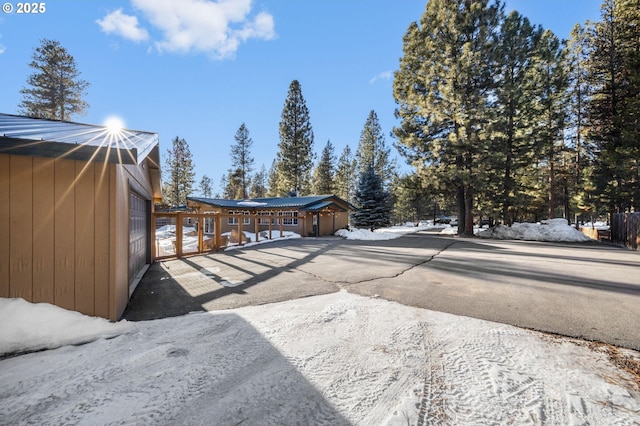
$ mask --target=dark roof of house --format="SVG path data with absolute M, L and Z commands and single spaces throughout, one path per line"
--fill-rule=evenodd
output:
M 285 197 L 258 198 L 243 200 L 215 199 L 211 198 L 187 197 L 187 200 L 216 207 L 250 210 L 257 209 L 282 208 L 296 208 L 300 210 L 315 211 L 331 206 L 335 209 L 344 211 L 345 209 L 339 204 L 344 204 L 349 208 L 353 208 L 349 203 L 334 195 L 315 195 L 313 196 Z
M 83 160 L 104 161 L 122 164 L 141 164 L 144 159 L 148 157 L 159 166 L 159 137 L 157 133 L 123 129 L 115 133 L 106 126 L 102 126 L 13 115 L 0 113 L 0 153 L 71 159 Z

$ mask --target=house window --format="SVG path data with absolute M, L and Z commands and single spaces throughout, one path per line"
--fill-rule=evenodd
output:
M 228 214 L 233 215 L 245 215 L 248 217 L 243 217 L 243 225 L 249 225 L 251 222 L 251 218 L 249 217 L 250 213 L 249 211 L 228 211 Z M 228 225 L 238 225 L 238 217 L 228 217 L 227 220 Z
M 278 213 L 278 214 L 282 219 L 282 221 L 283 225 L 288 226 L 298 226 L 298 211 L 283 211 Z
M 259 217 L 258 220 L 260 225 L 268 225 L 271 223 L 275 223 L 272 218 L 273 213 L 270 211 L 262 211 L 258 213 Z
M 203 229 L 205 234 L 214 234 L 214 229 L 215 223 L 214 218 L 205 217 L 204 220 L 204 229 Z

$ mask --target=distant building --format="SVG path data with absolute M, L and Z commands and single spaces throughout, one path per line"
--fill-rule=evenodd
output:
M 162 201 L 158 133 L 111 129 L 101 126 L 0 114 L 0 297 L 22 298 L 31 302 L 46 302 L 86 314 L 117 320 L 123 314 L 131 294 L 151 260 L 151 215 L 154 203 Z
M 291 231 L 303 236 L 318 236 L 333 235 L 336 230 L 346 227 L 349 219 L 349 211 L 353 208 L 349 203 L 334 195 L 315 195 L 313 196 L 279 197 L 275 198 L 260 198 L 245 200 L 234 200 L 191 197 L 187 197 L 187 206 L 199 214 L 209 212 L 224 215 L 243 215 L 243 225 L 247 225 L 253 228 L 256 224 L 251 222 L 257 218 L 259 231 L 268 231 L 270 222 L 273 229 L 279 229 L 282 224 L 283 231 Z M 225 233 L 237 228 L 239 219 L 235 217 L 226 217 L 221 222 L 221 232 Z

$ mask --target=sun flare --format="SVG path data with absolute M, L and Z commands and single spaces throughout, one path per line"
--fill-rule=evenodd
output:
M 125 126 L 124 122 L 120 117 L 116 116 L 109 116 L 104 122 L 104 124 L 107 128 L 110 134 L 117 134 L 121 133 Z

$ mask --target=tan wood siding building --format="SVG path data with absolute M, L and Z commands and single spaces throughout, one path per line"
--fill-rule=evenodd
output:
M 283 230 L 296 233 L 304 237 L 333 235 L 336 230 L 347 227 L 349 219 L 349 211 L 353 208 L 349 203 L 334 195 L 317 195 L 312 196 L 262 198 L 247 200 L 235 200 L 187 197 L 187 207 L 199 213 L 211 212 L 223 215 L 244 215 L 243 224 L 252 229 L 256 228 L 253 220 L 258 220 L 257 229 L 261 231 L 269 230 L 269 220 L 273 229 L 280 229 L 281 225 Z M 238 228 L 237 217 L 225 217 L 221 222 L 221 233 L 225 233 Z
M 117 320 L 124 312 L 135 280 L 150 260 L 150 217 L 154 202 L 161 200 L 158 137 L 156 133 L 123 131 L 123 141 L 103 127 L 22 117 L 0 114 L 0 297 L 19 297 L 32 302 L 46 302 L 86 314 Z M 131 199 L 134 194 L 138 199 L 138 212 L 146 216 L 142 225 L 147 235 L 144 247 L 135 252 L 138 263 L 131 268 Z M 140 263 L 141 250 L 145 253 L 144 263 Z

